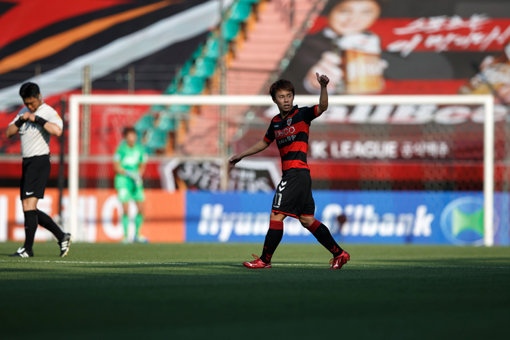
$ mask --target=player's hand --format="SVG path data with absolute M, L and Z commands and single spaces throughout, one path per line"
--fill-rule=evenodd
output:
M 317 73 L 316 71 L 316 76 L 317 80 L 321 86 L 322 87 L 326 87 L 329 82 L 329 78 L 325 75 L 319 75 L 318 71 Z
M 125 172 L 126 176 L 127 176 L 130 178 L 138 185 L 142 184 L 142 179 L 139 173 L 134 171 L 130 171 L 126 170 Z
M 25 121 L 28 121 L 30 117 L 31 113 L 30 112 L 26 112 L 19 118 Z
M 337 85 L 336 82 L 341 82 L 345 73 L 342 70 L 342 58 L 336 53 L 330 51 L 326 51 L 321 55 L 321 59 L 313 66 L 311 67 L 306 76 L 305 83 L 310 87 L 319 90 L 321 85 L 317 82 L 317 78 L 316 73 L 323 74 L 330 74 L 331 78 L 337 80 L 332 82 L 331 87 L 336 89 Z
M 36 116 L 34 113 L 28 113 L 28 120 L 32 122 L 35 122 Z M 26 112 L 24 115 L 27 114 Z
M 493 57 L 495 56 L 488 56 L 486 57 L 485 57 L 479 67 L 482 71 L 494 64 L 496 60 L 497 59 Z
M 235 168 L 235 164 L 239 162 L 242 158 L 241 158 L 237 155 L 233 155 L 229 160 L 229 169 L 233 168 L 234 166 Z

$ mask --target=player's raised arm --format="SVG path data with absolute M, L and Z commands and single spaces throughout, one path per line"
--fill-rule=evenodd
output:
M 318 110 L 318 114 L 320 114 L 327 110 L 328 106 L 328 100 L 327 85 L 329 82 L 329 78 L 325 75 L 319 75 L 319 73 L 316 73 L 317 80 L 320 85 L 321 88 L 319 102 Z
M 241 160 L 246 157 L 255 154 L 264 150 L 271 144 L 264 140 L 261 140 L 246 150 L 241 153 L 232 156 L 229 160 L 230 166 L 232 167 Z

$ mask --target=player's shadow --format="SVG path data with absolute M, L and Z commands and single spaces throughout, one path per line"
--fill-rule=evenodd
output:
M 44 272 L 46 271 L 41 269 L 27 268 L 1 268 L 0 271 L 0 273 L 21 273 L 38 272 Z
M 164 267 L 169 268 L 199 267 L 204 267 L 213 268 L 217 267 L 242 268 L 241 262 L 237 263 L 229 262 L 192 262 L 188 263 L 182 262 L 171 262 L 167 263 L 161 262 L 163 263 L 144 263 L 122 264 L 109 264 L 105 265 L 97 264 L 83 264 L 79 267 L 88 268 L 95 268 L 99 269 L 103 268 L 108 269 L 124 269 L 155 268 L 160 268 Z
M 437 267 L 444 266 L 446 267 L 451 266 L 457 266 L 484 265 L 490 268 L 496 265 L 507 266 L 510 268 L 510 258 L 502 257 L 496 257 L 488 259 L 484 258 L 473 257 L 471 258 L 444 258 L 436 259 L 437 258 L 414 259 L 364 259 L 364 262 L 370 263 L 391 264 L 407 265 L 412 266 L 413 264 L 417 265 L 428 266 L 433 266 Z M 487 266 L 488 262 L 491 265 Z

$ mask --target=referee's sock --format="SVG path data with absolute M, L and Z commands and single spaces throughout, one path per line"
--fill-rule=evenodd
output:
M 322 245 L 332 253 L 334 257 L 338 256 L 342 253 L 343 249 L 338 245 L 332 236 L 328 228 L 318 220 L 315 220 L 313 224 L 307 228 Z
M 263 249 L 261 257 L 261 260 L 266 263 L 270 263 L 273 255 L 283 236 L 283 221 L 270 221 L 269 229 L 266 235 Z
M 38 218 L 36 210 L 30 210 L 24 211 L 24 215 L 25 221 L 24 220 L 25 235 L 25 241 L 23 247 L 27 252 L 31 252 L 33 247 L 35 235 L 38 224 Z
M 61 228 L 56 224 L 52 218 L 45 213 L 40 210 L 37 210 L 38 224 L 50 231 L 59 241 L 63 239 L 64 235 L 65 235 Z

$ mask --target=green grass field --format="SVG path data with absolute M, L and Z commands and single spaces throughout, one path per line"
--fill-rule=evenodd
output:
M 29 259 L 13 259 L 6 256 L 16 250 L 19 244 L 0 242 L 0 338 L 65 338 L 86 339 L 95 338 L 250 339 L 274 338 L 287 339 L 311 339 L 322 338 L 345 339 L 482 339 L 507 338 L 510 315 L 510 248 L 481 248 L 414 246 L 346 246 L 353 259 L 340 271 L 328 270 L 329 254 L 319 245 L 293 245 L 282 243 L 274 256 L 272 269 L 248 270 L 240 265 L 242 261 L 251 259 L 250 253 L 259 253 L 261 244 L 160 244 L 138 245 L 104 244 L 74 244 L 68 257 L 60 260 L 55 243 L 38 243 L 34 248 L 36 257 Z

